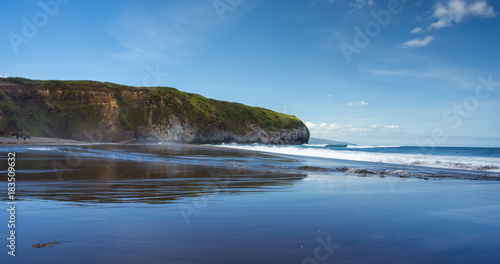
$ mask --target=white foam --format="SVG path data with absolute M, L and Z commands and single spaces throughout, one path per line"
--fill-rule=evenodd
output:
M 366 146 L 360 145 L 348 145 L 347 148 L 359 149 L 370 148 L 398 148 L 402 146 L 394 146 L 386 145 L 388 146 L 382 145 L 383 146 L 369 145 L 364 145 Z
M 28 147 L 25 149 L 29 150 L 38 151 L 50 151 L 52 152 L 60 150 L 58 147 Z
M 303 144 L 304 146 L 313 147 L 325 147 L 329 144 Z
M 441 168 L 447 168 L 469 170 L 478 170 L 485 171 L 500 172 L 500 158 L 469 157 L 457 156 L 442 156 L 418 154 L 381 153 L 357 151 L 339 150 L 291 146 L 271 146 L 255 145 L 251 146 L 230 144 L 232 145 L 219 145 L 220 147 L 233 148 L 256 151 L 279 154 L 324 158 L 347 160 L 371 162 L 375 162 L 405 165 L 419 166 Z

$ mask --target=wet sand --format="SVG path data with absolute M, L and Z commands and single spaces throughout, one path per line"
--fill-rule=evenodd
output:
M 500 182 L 445 179 L 430 181 L 414 178 L 384 177 L 360 177 L 353 174 L 284 170 L 255 170 L 238 164 L 266 163 L 274 165 L 304 166 L 298 159 L 206 147 L 171 145 L 150 147 L 113 145 L 109 146 L 87 146 L 93 150 L 111 149 L 143 157 L 133 160 L 126 156 L 113 158 L 68 156 L 74 149 L 48 154 L 19 152 L 16 164 L 18 193 L 17 257 L 12 258 L 4 251 L 0 256 L 0 263 L 497 263 L 500 259 L 498 248 L 500 241 L 500 204 L 497 199 L 500 188 Z M 175 158 L 175 162 L 150 162 L 146 157 L 156 158 L 156 154 L 167 160 Z M 34 244 L 59 242 L 50 247 L 32 248 Z M 0 224 L 0 235 L 5 238 L 7 231 L 6 224 Z M 0 219 L 7 219 L 6 210 L 0 210 Z M 201 164 L 182 163 L 194 159 Z M 6 239 L 0 239 L 0 247 L 5 247 Z M 7 209 L 6 201 L 3 197 L 2 206 Z M 2 182 L 0 188 L 6 189 L 6 182 Z
M 44 137 L 34 137 L 28 138 L 25 140 L 21 137 L 17 140 L 12 137 L 0 137 L 0 147 L 7 146 L 31 145 L 54 145 L 75 144 L 84 143 L 86 142 L 69 139 L 46 138 Z

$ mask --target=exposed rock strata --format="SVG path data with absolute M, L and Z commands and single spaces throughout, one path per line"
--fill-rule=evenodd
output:
M 185 143 L 227 143 L 302 144 L 308 142 L 309 132 L 304 123 L 294 116 L 279 113 L 265 109 L 210 99 L 196 94 L 185 93 L 169 87 L 141 88 L 124 86 L 115 84 L 85 81 L 35 81 L 18 78 L 7 78 L 0 80 L 0 134 L 24 133 L 34 136 L 67 138 L 86 141 L 103 142 L 118 142 L 134 140 L 143 140 Z

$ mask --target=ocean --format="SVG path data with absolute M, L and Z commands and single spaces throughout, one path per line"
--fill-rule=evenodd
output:
M 350 145 L 342 146 L 322 144 L 318 145 L 280 146 L 258 145 L 244 145 L 230 144 L 221 146 L 225 147 L 278 154 L 339 160 L 357 161 L 368 162 L 415 166 L 434 168 L 442 168 L 472 171 L 500 172 L 500 148 L 456 147 L 430 147 L 408 146 L 362 146 Z
M 7 178 L 9 171 L 6 165 L 10 153 L 15 153 L 16 189 L 16 257 L 8 255 L 10 239 L 9 210 L 0 210 L 0 263 L 32 263 L 37 262 L 68 263 L 422 263 L 500 263 L 500 204 L 497 197 L 500 192 L 500 148 L 437 148 L 394 146 L 339 146 L 317 145 L 281 146 L 224 144 L 220 145 L 187 145 L 160 143 L 140 144 L 71 144 L 55 146 L 6 146 L 0 148 L 0 157 L 6 161 L 0 166 L 0 173 Z M 5 190 L 0 206 L 9 209 L 8 180 L 0 183 L 0 190 Z M 32 246 L 57 241 L 50 247 L 37 248 Z

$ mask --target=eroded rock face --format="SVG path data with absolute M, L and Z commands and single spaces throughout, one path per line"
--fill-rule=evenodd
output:
M 278 113 L 265 109 L 209 99 L 199 95 L 184 93 L 172 88 L 136 88 L 107 83 L 80 81 L 34 81 L 14 78 L 0 81 L 0 133 L 4 134 L 25 132 L 33 136 L 60 137 L 95 142 L 118 142 L 138 140 L 190 143 L 227 143 L 300 144 L 307 143 L 309 139 L 309 130 L 297 117 Z
M 200 144 L 209 143 L 229 143 L 231 142 L 245 144 L 259 143 L 266 144 L 285 144 L 290 145 L 307 143 L 309 138 L 309 131 L 305 126 L 300 128 L 286 129 L 281 129 L 278 131 L 273 131 L 269 132 L 262 128 L 257 126 L 252 126 L 252 130 L 244 135 L 236 135 L 232 132 L 216 127 L 204 130 L 188 122 L 184 122 L 175 116 L 170 116 L 166 122 L 162 123 L 154 123 L 150 125 L 137 127 L 136 134 L 138 140 L 155 141 L 186 143 L 196 143 Z

